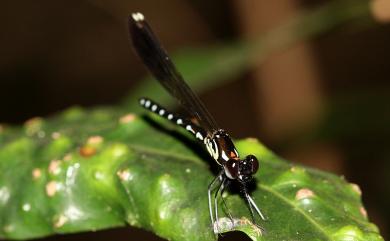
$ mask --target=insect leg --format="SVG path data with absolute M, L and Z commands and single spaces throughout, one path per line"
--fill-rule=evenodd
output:
M 249 194 L 245 186 L 243 186 L 243 189 L 242 189 L 244 193 L 246 201 L 247 201 L 253 223 L 257 226 L 262 230 L 264 231 L 257 223 L 255 219 L 253 208 L 255 209 L 256 213 L 260 216 L 262 220 L 266 220 L 265 216 L 262 213 L 252 198 Z
M 233 223 L 233 218 L 226 203 L 226 201 L 224 197 L 223 198 L 223 194 L 226 189 L 229 185 L 230 183 L 228 179 L 226 179 L 226 181 L 224 185 L 222 186 L 221 195 L 222 202 L 226 213 L 227 213 L 232 223 Z
M 226 177 L 221 176 L 222 178 L 219 186 L 214 196 L 214 203 L 215 215 L 216 221 L 218 224 L 218 195 L 220 195 L 220 191 L 222 190 L 225 180 L 226 182 Z
M 265 221 L 266 220 L 268 219 L 263 215 L 263 214 L 259 208 L 258 208 L 256 204 L 252 198 L 248 193 L 247 196 L 248 203 L 250 203 L 256 211 L 257 213 L 261 218 L 261 219 Z
M 227 180 L 227 177 L 225 175 L 221 175 L 221 182 L 215 194 L 214 199 L 214 204 L 216 224 L 217 224 L 216 229 L 217 233 L 219 233 L 219 232 L 218 228 L 220 224 L 219 225 L 218 210 L 218 196 L 221 196 L 222 200 L 224 200 L 222 196 L 222 191 Z
M 221 181 L 224 171 L 223 169 L 213 180 L 209 185 L 208 188 L 208 201 L 210 216 L 211 222 L 213 226 L 214 224 L 214 219 L 213 212 L 212 199 L 211 194 L 213 190 L 218 186 L 215 185 L 219 182 L 217 181 Z

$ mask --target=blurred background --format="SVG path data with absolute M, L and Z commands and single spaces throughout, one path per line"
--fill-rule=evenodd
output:
M 127 17 L 131 12 L 140 11 L 145 15 L 185 77 L 199 94 L 219 124 L 236 138 L 256 137 L 277 153 L 289 160 L 336 173 L 359 185 L 363 193 L 363 200 L 370 220 L 378 225 L 385 239 L 390 237 L 390 60 L 390 2 L 386 0 L 340 0 L 334 1 L 312 0 L 285 0 L 275 1 L 255 0 L 207 1 L 203 0 L 127 1 L 60 0 L 16 1 L 4 0 L 0 5 L 0 118 L 0 122 L 19 124 L 32 117 L 51 115 L 69 106 L 126 105 L 130 111 L 138 111 L 133 97 L 152 89 L 154 93 L 147 94 L 169 105 L 174 101 L 166 97 L 161 87 L 150 85 L 147 71 L 131 49 L 127 28 Z M 149 233 L 125 228 L 85 234 L 58 236 L 50 240 L 104 240 L 108 237 L 142 237 L 149 240 L 162 240 Z M 225 235 L 220 240 L 246 239 L 241 234 Z

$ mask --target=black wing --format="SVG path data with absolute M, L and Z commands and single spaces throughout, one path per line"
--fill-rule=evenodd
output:
M 163 86 L 168 92 L 176 98 L 186 111 L 188 111 L 192 118 L 195 118 L 199 123 L 207 132 L 211 133 L 219 129 L 214 119 L 209 113 L 202 102 L 184 81 L 183 78 L 177 70 L 167 53 L 163 48 L 160 42 L 153 32 L 141 13 L 133 13 L 129 18 L 129 31 L 135 49 L 137 53 L 154 76 Z

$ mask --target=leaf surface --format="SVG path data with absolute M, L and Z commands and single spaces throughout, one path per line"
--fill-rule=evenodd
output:
M 169 240 L 215 240 L 209 217 L 207 199 L 207 186 L 215 175 L 211 170 L 212 162 L 200 145 L 180 130 L 163 120 L 146 118 L 117 109 L 99 108 L 88 111 L 78 108 L 72 108 L 50 119 L 34 118 L 21 127 L 3 126 L 0 137 L 0 238 L 26 239 L 54 234 L 96 230 L 129 224 L 149 230 Z M 226 193 L 227 204 L 234 218 L 233 225 L 224 211 L 220 209 L 219 231 L 242 230 L 254 240 L 382 240 L 375 225 L 368 221 L 361 202 L 360 191 L 356 185 L 346 182 L 342 177 L 289 163 L 273 154 L 255 139 L 247 139 L 236 142 L 241 155 L 254 154 L 261 158 L 261 165 L 252 194 L 256 202 L 269 219 L 260 223 L 263 231 L 252 225 L 246 204 L 239 194 L 233 189 Z

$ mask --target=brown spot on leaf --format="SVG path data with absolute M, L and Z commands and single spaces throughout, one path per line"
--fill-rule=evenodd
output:
M 24 125 L 25 125 L 27 135 L 33 135 L 37 133 L 41 130 L 43 121 L 43 119 L 39 117 L 35 117 L 26 121 Z
M 63 159 L 66 161 L 70 161 L 72 159 L 72 155 L 73 154 L 69 153 L 65 155 Z
M 40 123 L 42 122 L 42 118 L 40 117 L 34 117 L 30 119 L 29 119 L 24 123 L 26 127 L 33 125 L 37 125 L 35 124 Z
M 244 217 L 243 217 L 238 221 L 238 225 L 241 226 L 249 225 L 251 226 L 253 230 L 256 234 L 257 237 L 262 236 L 262 230 L 255 224 L 251 221 Z
M 301 188 L 303 189 L 298 190 L 295 197 L 296 200 L 299 200 L 313 197 L 314 196 L 314 192 L 309 189 L 305 188 Z
M 367 212 L 365 208 L 364 207 L 360 207 L 359 211 L 360 211 L 361 214 L 365 217 L 367 217 Z
M 255 143 L 258 142 L 257 138 L 253 137 L 249 137 L 245 139 L 247 140 L 247 141 Z
M 58 132 L 53 132 L 51 135 L 51 136 L 54 140 L 60 138 L 61 136 L 62 135 Z
M 5 226 L 4 225 L 3 229 L 5 233 L 9 233 L 13 231 L 14 231 L 14 226 L 10 224 Z
M 132 122 L 135 120 L 136 116 L 135 114 L 130 114 L 132 113 L 128 114 L 124 116 L 121 117 L 119 121 L 120 123 L 125 124 Z
M 94 147 L 88 146 L 84 146 L 80 148 L 79 151 L 80 155 L 84 157 L 90 157 L 94 155 L 95 153 L 96 155 L 96 149 Z
M 360 188 L 357 184 L 352 183 L 350 184 L 353 190 L 359 195 L 363 194 L 362 193 L 361 189 Z
M 49 197 L 53 197 L 56 194 L 57 190 L 57 183 L 54 181 L 50 181 L 50 182 L 46 184 L 46 193 Z
M 32 176 L 34 180 L 36 180 L 40 178 L 42 174 L 40 169 L 38 168 L 34 168 L 32 171 Z
M 103 137 L 99 136 L 92 136 L 88 138 L 87 142 L 88 143 L 86 144 L 93 145 L 99 144 L 103 142 Z

